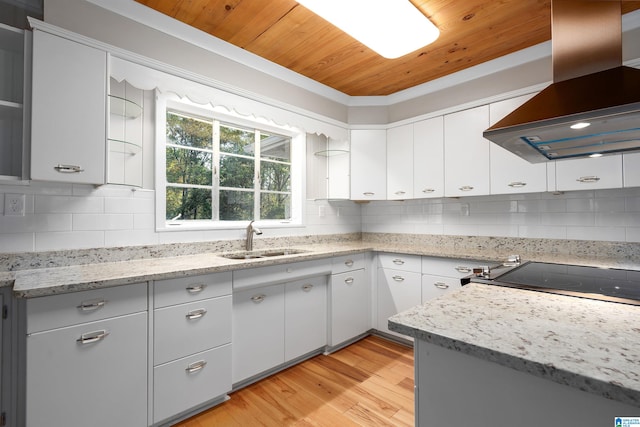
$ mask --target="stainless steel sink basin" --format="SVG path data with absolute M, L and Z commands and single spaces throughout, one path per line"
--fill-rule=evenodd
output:
M 294 249 L 274 249 L 272 250 L 265 250 L 243 251 L 221 254 L 220 256 L 228 259 L 241 260 L 276 257 L 283 256 L 298 254 L 304 253 L 309 251 Z

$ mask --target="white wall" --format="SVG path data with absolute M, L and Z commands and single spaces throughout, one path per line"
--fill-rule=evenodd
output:
M 0 185 L 0 243 L 0 253 L 111 247 L 240 239 L 245 237 L 244 228 L 232 230 L 204 231 L 156 232 L 154 221 L 154 191 L 136 190 L 115 186 L 94 187 L 87 185 L 79 185 L 32 182 L 29 186 L 15 185 Z M 361 228 L 360 206 L 349 201 L 340 202 L 308 201 L 306 205 L 306 227 L 275 229 L 261 226 L 264 238 L 319 234 L 330 234 L 359 232 Z M 26 216 L 6 216 L 3 211 L 5 194 L 26 194 Z
M 483 196 L 453 199 L 428 199 L 400 202 L 373 202 L 362 207 L 362 232 L 370 232 L 445 235 L 489 236 L 631 242 L 640 242 L 640 188 L 618 190 L 579 191 L 560 194 L 542 193 L 501 196 Z

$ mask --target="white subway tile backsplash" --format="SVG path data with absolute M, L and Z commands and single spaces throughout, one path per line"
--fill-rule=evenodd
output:
M 519 237 L 528 238 L 535 238 L 558 239 L 567 239 L 567 232 L 566 227 L 562 226 L 551 226 L 547 225 L 543 226 L 539 225 L 522 225 L 518 227 Z
M 69 232 L 39 232 L 35 233 L 35 242 L 33 250 L 38 251 L 65 250 L 72 249 L 100 248 L 105 246 L 104 231 L 71 231 Z
M 610 241 L 625 241 L 625 227 L 577 227 L 569 226 L 567 229 L 567 238 L 573 240 L 587 240 Z
M 130 230 L 134 228 L 133 214 L 73 214 L 73 230 L 83 231 L 94 230 Z
M 66 196 L 36 195 L 35 198 L 34 211 L 36 214 L 41 213 L 102 213 L 104 210 L 104 199 L 99 197 L 86 197 Z

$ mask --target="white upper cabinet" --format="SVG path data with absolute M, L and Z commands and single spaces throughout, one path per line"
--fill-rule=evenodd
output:
M 414 198 L 444 197 L 444 133 L 443 116 L 438 116 L 433 118 L 414 123 L 413 134 L 413 181 Z
M 490 180 L 489 141 L 483 138 L 482 134 L 489 126 L 489 106 L 485 105 L 450 114 L 444 115 L 445 191 L 445 196 L 453 197 L 489 194 L 490 186 Z
M 622 155 L 619 154 L 594 158 L 586 158 L 566 160 L 559 160 L 555 162 L 557 182 L 556 181 L 557 191 L 586 190 L 612 188 L 621 188 L 623 184 L 622 161 Z
M 107 52 L 35 29 L 33 33 L 32 123 L 31 146 L 31 179 L 40 180 L 94 184 L 105 184 L 107 78 Z
M 514 154 L 494 143 L 490 143 L 490 188 L 491 194 L 521 193 L 530 192 L 542 192 L 547 191 L 547 163 L 531 163 Z M 494 124 L 531 98 L 535 94 L 530 94 L 490 104 L 490 126 Z
M 414 198 L 413 181 L 414 133 L 414 128 L 413 123 L 401 126 L 392 128 L 387 130 L 386 140 L 387 160 L 387 194 L 386 196 L 388 200 L 400 200 Z
M 351 200 L 386 200 L 386 130 L 351 130 Z
M 624 187 L 636 187 L 640 186 L 640 153 L 626 153 L 622 155 L 623 159 L 623 183 Z

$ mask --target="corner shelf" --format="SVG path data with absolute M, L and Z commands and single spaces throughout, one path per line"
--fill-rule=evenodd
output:
M 138 154 L 142 152 L 142 146 L 138 144 L 126 141 L 114 139 L 108 139 L 109 145 L 109 152 L 125 154 L 134 155 Z
M 141 115 L 143 111 L 143 107 L 132 101 L 118 96 L 113 95 L 109 95 L 110 103 L 110 113 L 128 119 L 136 119 Z
M 340 155 L 344 155 L 349 154 L 349 150 L 329 149 L 327 150 L 322 150 L 314 153 L 315 156 L 322 157 L 330 157 Z

